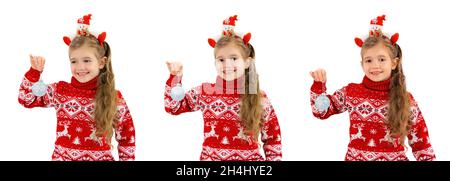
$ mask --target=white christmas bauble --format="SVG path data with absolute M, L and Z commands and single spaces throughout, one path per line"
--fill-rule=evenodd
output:
M 325 93 L 324 93 L 320 95 L 316 98 L 315 103 L 316 108 L 321 112 L 325 111 L 326 109 L 327 111 L 330 105 L 330 100 L 326 95 Z
M 177 101 L 181 101 L 185 96 L 185 92 L 181 85 L 179 84 L 175 85 L 177 86 L 172 87 L 171 92 L 170 90 L 170 95 L 173 100 Z
M 31 86 L 32 92 L 35 96 L 36 96 L 40 97 L 46 94 L 48 88 L 46 84 L 41 80 L 37 81 L 39 82 L 34 83 L 32 87 Z

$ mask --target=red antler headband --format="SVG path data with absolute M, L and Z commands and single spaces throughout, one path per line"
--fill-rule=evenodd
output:
M 385 19 L 385 15 L 381 15 L 383 16 L 379 16 L 376 18 L 371 20 L 370 25 L 369 36 L 372 37 L 381 37 L 379 36 L 387 37 L 387 36 L 383 34 L 382 30 L 383 26 L 383 22 L 387 19 Z M 396 44 L 396 41 L 397 43 L 399 37 L 399 33 L 396 33 L 390 37 L 390 40 L 392 44 Z M 357 37 L 355 39 L 356 46 L 362 47 L 363 43 L 364 43 L 362 39 Z
M 238 19 L 237 20 L 237 15 L 233 15 L 235 16 L 231 16 L 223 21 L 223 31 L 222 36 L 235 36 L 240 38 L 239 36 L 235 35 L 234 30 L 235 24 Z M 246 46 L 249 42 L 251 38 L 251 33 L 247 33 L 242 38 Z M 209 45 L 214 48 L 216 44 L 216 40 L 209 38 L 208 41 Z
M 77 20 L 78 26 L 76 36 L 88 36 L 92 35 L 95 36 L 89 31 L 91 16 L 93 15 L 89 14 L 87 15 L 85 15 Z M 103 42 L 105 41 L 106 37 L 106 32 L 103 32 L 96 36 L 101 46 L 103 46 Z M 72 39 L 66 36 L 65 37 L 64 35 L 63 40 L 69 47 L 72 40 Z

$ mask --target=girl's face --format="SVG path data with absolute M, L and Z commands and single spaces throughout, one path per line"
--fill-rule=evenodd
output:
M 244 75 L 245 73 L 245 69 L 249 68 L 251 58 L 244 59 L 241 52 L 240 48 L 231 43 L 223 47 L 217 49 L 215 53 L 215 62 L 217 74 L 223 79 L 229 81 L 234 80 Z
M 107 57 L 103 57 L 103 58 L 99 60 L 96 55 L 95 53 L 95 49 L 84 45 L 80 47 L 72 50 L 69 53 L 70 62 L 72 75 L 80 82 L 83 83 L 87 82 L 99 75 L 100 69 L 101 69 L 105 66 L 106 58 Z
M 363 50 L 362 57 L 361 65 L 366 76 L 371 80 L 375 82 L 383 81 L 389 79 L 391 75 L 391 71 L 395 69 L 398 63 L 398 58 L 392 59 L 390 55 L 390 51 L 388 47 L 379 42 L 378 44 L 370 48 Z

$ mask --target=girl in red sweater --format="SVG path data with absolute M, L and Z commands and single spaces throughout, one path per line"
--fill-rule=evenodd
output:
M 50 107 L 56 109 L 57 124 L 55 148 L 52 156 L 52 160 L 68 161 L 72 160 L 85 161 L 95 161 L 99 160 L 106 161 L 114 160 L 111 150 L 112 148 L 111 141 L 114 132 L 117 141 L 120 160 L 134 160 L 135 140 L 135 135 L 133 123 L 129 110 L 124 99 L 119 91 L 115 90 L 115 83 L 111 60 L 111 50 L 109 44 L 104 41 L 107 33 L 103 33 L 96 37 L 89 32 L 90 19 L 91 15 L 86 15 L 78 20 L 79 29 L 75 38 L 64 37 L 64 41 L 69 45 L 69 55 L 71 71 L 73 76 L 70 83 L 62 81 L 46 85 L 39 81 L 45 62 L 44 57 L 30 56 L 31 68 L 25 75 L 19 91 L 19 103 L 27 108 L 42 107 Z
M 165 108 L 167 112 L 174 115 L 201 110 L 204 118 L 204 142 L 200 160 L 243 160 L 250 161 L 273 160 L 281 160 L 281 137 L 279 124 L 273 108 L 268 98 L 259 88 L 259 83 L 255 68 L 255 51 L 249 42 L 250 38 L 249 33 L 242 37 L 236 35 L 233 29 L 238 16 L 232 16 L 223 22 L 225 29 L 221 38 L 217 42 L 209 38 L 209 43 L 214 49 L 215 63 L 218 76 L 215 83 L 206 83 L 191 89 L 186 93 L 179 90 L 183 73 L 181 63 L 175 62 L 166 62 L 171 75 L 165 86 Z M 260 134 L 263 143 L 264 157 L 259 153 L 259 138 Z
M 403 142 L 407 139 L 414 155 L 417 160 L 434 160 L 435 156 L 430 141 L 426 124 L 418 105 L 411 94 L 406 91 L 406 83 L 402 68 L 402 52 L 400 46 L 396 43 L 398 39 L 398 32 L 389 38 L 381 30 L 385 16 L 383 14 L 370 22 L 372 27 L 369 37 L 363 41 L 357 37 L 355 41 L 361 48 L 361 65 L 365 74 L 362 83 L 357 84 L 352 83 L 338 90 L 332 95 L 325 95 L 326 89 L 325 85 L 327 78 L 325 70 L 321 69 L 311 72 L 314 83 L 311 88 L 311 105 L 314 116 L 320 119 L 325 119 L 333 115 L 348 111 L 350 116 L 350 141 L 345 160 L 381 160 L 394 161 L 407 160 L 405 153 L 406 147 Z

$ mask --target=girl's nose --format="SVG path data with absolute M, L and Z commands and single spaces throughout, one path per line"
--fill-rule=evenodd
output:
M 223 65 L 226 67 L 231 67 L 233 65 L 233 61 L 230 59 L 226 59 L 223 61 Z
M 86 68 L 81 64 L 76 64 L 75 66 L 75 70 L 83 70 Z
M 373 67 L 377 68 L 380 67 L 380 62 L 378 61 L 373 61 L 372 66 Z

